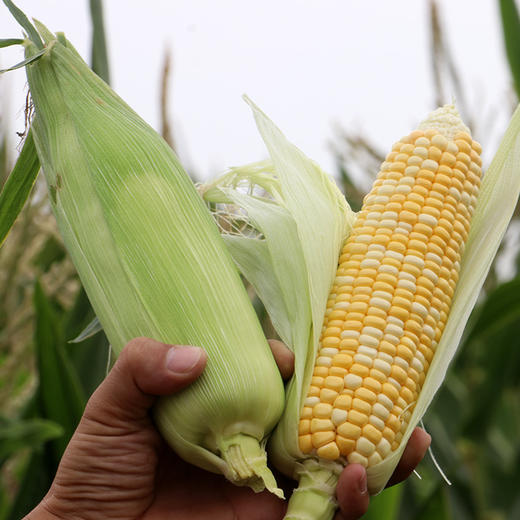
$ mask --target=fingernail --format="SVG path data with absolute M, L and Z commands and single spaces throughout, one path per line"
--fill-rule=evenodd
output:
M 367 493 L 367 477 L 366 473 L 364 473 L 358 482 L 358 486 L 360 494 L 363 495 Z
M 193 369 L 200 359 L 202 354 L 202 349 L 198 347 L 185 346 L 187 347 L 172 347 L 168 352 L 166 358 L 166 367 L 172 372 L 181 374 L 190 372 Z

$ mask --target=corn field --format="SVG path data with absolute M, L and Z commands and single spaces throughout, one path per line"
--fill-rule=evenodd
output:
M 110 347 L 102 330 L 73 343 L 96 318 L 60 237 L 47 198 L 46 190 L 40 175 L 0 251 L 0 520 L 17 520 L 30 511 L 48 490 L 63 452 L 81 416 L 88 397 L 101 382 L 110 366 Z M 518 206 L 496 261 L 492 267 L 446 379 L 424 419 L 424 428 L 433 436 L 431 450 L 412 477 L 374 497 L 365 518 L 383 520 L 451 520 L 520 520 L 520 255 L 519 249 L 520 217 Z M 439 7 L 434 0 L 429 1 L 430 56 L 424 56 L 430 63 L 438 105 L 455 95 L 465 120 L 484 147 L 488 138 L 480 113 L 467 103 L 452 49 L 447 39 Z M 331 151 L 337 166 L 336 179 L 355 211 L 360 209 L 367 181 L 352 173 L 362 171 L 371 181 L 384 157 L 371 137 L 339 128 Z M 520 96 L 520 18 L 514 0 L 495 0 L 503 20 L 500 29 L 511 74 L 511 99 L 501 101 L 511 113 Z M 100 1 L 90 0 L 94 36 L 91 68 L 101 77 L 109 82 L 107 55 L 110 37 L 106 42 Z M 17 158 L 9 156 L 7 142 L 8 128 L 0 113 L 0 185 L 4 186 Z M 162 134 L 172 147 L 175 128 L 168 120 L 167 92 L 171 61 L 166 57 L 162 74 Z M 274 330 L 262 304 L 250 289 L 253 304 L 268 337 L 273 337 Z

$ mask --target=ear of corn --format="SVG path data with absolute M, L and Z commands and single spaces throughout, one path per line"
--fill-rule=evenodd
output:
M 119 353 L 129 340 L 138 336 L 147 336 L 171 343 L 200 345 L 208 352 L 208 365 L 201 378 L 180 394 L 160 400 L 155 416 L 163 435 L 179 454 L 188 461 L 210 471 L 222 473 L 233 482 L 260 490 L 266 487 L 281 495 L 267 466 L 264 448 L 266 437 L 282 413 L 284 395 L 282 382 L 276 365 L 243 285 L 210 214 L 169 146 L 102 81 L 92 72 L 62 34 L 56 37 L 40 24 L 36 24 L 47 48 L 44 55 L 26 68 L 35 114 L 32 128 L 39 157 L 47 180 L 52 207 L 65 242 L 98 317 L 115 352 Z M 27 58 L 38 52 L 37 46 L 29 39 L 25 42 Z
M 300 206 L 306 208 L 309 193 L 292 191 L 292 184 L 303 182 L 299 175 L 301 155 L 257 107 L 252 109 L 272 160 L 263 179 L 259 164 L 232 171 L 212 185 L 205 198 L 217 201 L 217 188 L 227 201 L 237 204 L 252 215 L 248 225 L 257 229 L 264 244 L 255 248 L 280 252 L 273 259 L 266 255 L 265 261 L 273 265 L 284 262 L 286 245 L 274 237 L 266 215 L 260 223 L 250 205 L 231 189 L 248 183 L 253 194 L 255 186 L 277 185 L 258 195 L 268 213 L 270 205 L 284 208 L 298 233 L 298 241 L 305 239 L 306 255 L 290 259 L 305 275 L 294 281 L 293 290 L 306 295 L 315 311 L 292 323 L 304 327 L 308 342 L 302 347 L 302 335 L 286 339 L 295 351 L 297 368 L 288 388 L 285 412 L 270 441 L 270 451 L 276 467 L 300 482 L 290 501 L 287 519 L 331 519 L 335 511 L 334 492 L 338 477 L 345 464 L 358 461 L 367 466 L 369 492 L 376 493 L 383 489 L 398 463 L 410 434 L 423 416 L 443 380 L 513 211 L 519 194 L 520 114 L 518 110 L 484 179 L 477 199 L 480 169 L 480 146 L 474 142 L 452 106 L 435 111 L 417 130 L 396 144 L 385 162 L 363 209 L 354 218 L 349 210 L 334 217 L 347 233 L 345 244 L 334 242 L 336 250 L 334 269 L 313 267 L 308 259 L 322 258 L 323 246 L 319 241 L 323 230 L 319 203 L 308 208 L 317 226 L 310 237 L 299 233 L 308 223 L 286 202 L 289 197 L 300 197 Z M 228 237 L 233 255 L 240 251 L 240 266 L 245 276 L 255 280 L 259 269 L 246 259 L 254 241 L 240 233 L 238 237 Z M 266 292 L 267 281 L 257 280 L 255 285 L 269 312 L 281 312 L 270 298 L 282 298 L 287 294 L 282 283 Z M 315 169 L 314 197 L 330 191 L 330 181 Z M 317 276 L 321 280 L 328 275 L 328 294 L 310 291 Z M 291 317 L 287 312 L 278 317 L 284 324 Z M 301 252 L 290 244 L 295 257 Z

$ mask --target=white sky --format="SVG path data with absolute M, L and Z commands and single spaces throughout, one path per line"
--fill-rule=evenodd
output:
M 331 173 L 336 172 L 330 147 L 337 126 L 364 133 L 385 152 L 396 139 L 409 132 L 432 108 L 435 99 L 430 65 L 428 0 L 283 0 L 244 1 L 240 0 L 151 0 L 104 0 L 105 16 L 113 88 L 145 119 L 158 129 L 160 65 L 167 47 L 173 54 L 170 115 L 181 160 L 203 179 L 228 167 L 264 158 L 265 152 L 242 94 L 247 93 L 301 149 Z M 439 0 L 440 12 L 471 106 L 478 115 L 501 113 L 496 131 L 505 129 L 504 113 L 510 107 L 510 81 L 502 45 L 497 0 Z M 63 31 L 88 61 L 90 45 L 90 23 L 87 0 L 17 0 L 28 16 L 38 18 L 54 31 Z M 0 116 L 10 119 L 12 132 L 23 129 L 24 75 L 21 70 L 0 78 Z M 21 32 L 5 7 L 0 4 L 0 38 L 17 37 Z M 23 59 L 21 50 L 0 49 L 1 68 Z M 490 128 L 483 128 L 478 138 L 486 145 Z

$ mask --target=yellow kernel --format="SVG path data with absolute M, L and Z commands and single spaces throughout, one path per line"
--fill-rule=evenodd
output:
M 352 423 L 361 427 L 365 425 L 368 421 L 368 414 L 362 413 L 362 412 L 355 409 L 351 409 L 348 413 L 348 421 Z M 354 403 L 355 399 L 354 401 L 353 399 L 353 405 Z
M 334 402 L 334 408 L 336 408 L 344 410 L 349 410 L 351 407 L 352 401 L 352 397 L 349 395 L 341 394 L 343 395 L 338 395 Z
M 331 442 L 319 447 L 317 450 L 317 455 L 322 458 L 328 460 L 335 460 L 341 456 L 340 451 L 336 443 L 337 442 Z
M 334 355 L 332 359 L 332 365 L 336 367 L 341 367 L 347 369 L 351 366 L 353 361 L 351 356 L 347 354 L 343 353 L 339 353 L 339 354 Z
M 312 419 L 313 409 L 312 407 L 304 406 L 301 415 L 301 419 Z
M 355 440 L 359 438 L 362 432 L 361 427 L 356 425 L 349 422 L 346 422 L 341 425 L 337 427 L 337 434 L 345 438 Z
M 338 392 L 328 388 L 324 388 L 318 393 L 321 402 L 332 404 L 335 400 L 338 395 Z
M 310 433 L 310 425 L 311 421 L 307 419 L 303 419 L 299 421 L 299 425 L 298 430 L 299 435 L 302 435 Z
M 337 435 L 336 440 L 337 445 L 342 455 L 347 455 L 352 452 L 355 448 L 356 443 L 354 439 L 342 437 L 341 435 Z
M 371 424 L 368 424 L 363 427 L 362 431 L 362 435 L 375 445 L 379 443 L 382 438 L 382 432 L 380 431 L 375 427 Z
M 344 386 L 344 382 L 342 377 L 334 376 L 329 376 L 325 379 L 324 383 L 325 387 L 329 388 L 336 391 L 336 392 L 340 392 L 343 388 Z
M 350 415 L 352 411 L 357 411 L 361 413 L 366 416 L 370 415 L 371 409 L 371 404 L 367 402 L 362 399 L 355 397 L 354 398 L 352 402 L 352 409 L 349 413 L 349 420 L 352 420 Z
M 300 450 L 304 453 L 309 453 L 312 451 L 313 447 L 311 434 L 307 434 L 305 435 L 299 436 L 299 446 Z
M 371 390 L 365 387 L 361 387 L 356 390 L 355 389 L 354 395 L 358 398 L 366 402 L 371 404 L 375 402 L 377 398 L 377 395 Z M 354 398 L 354 402 L 356 401 Z
M 392 400 L 392 402 L 396 402 L 398 397 L 399 397 L 399 393 L 395 386 L 389 383 L 384 382 L 382 386 L 382 391 L 388 398 Z
M 323 418 L 330 418 L 332 413 L 333 408 L 331 404 L 327 403 L 318 403 L 314 407 L 313 406 L 312 413 L 314 417 Z
M 312 444 L 314 448 L 318 448 L 330 442 L 334 441 L 336 436 L 335 431 L 321 431 L 311 434 Z
M 334 430 L 334 426 L 331 420 L 329 419 L 325 419 L 313 418 L 310 422 L 310 429 L 311 433 L 319 432 L 324 431 L 330 431 Z

